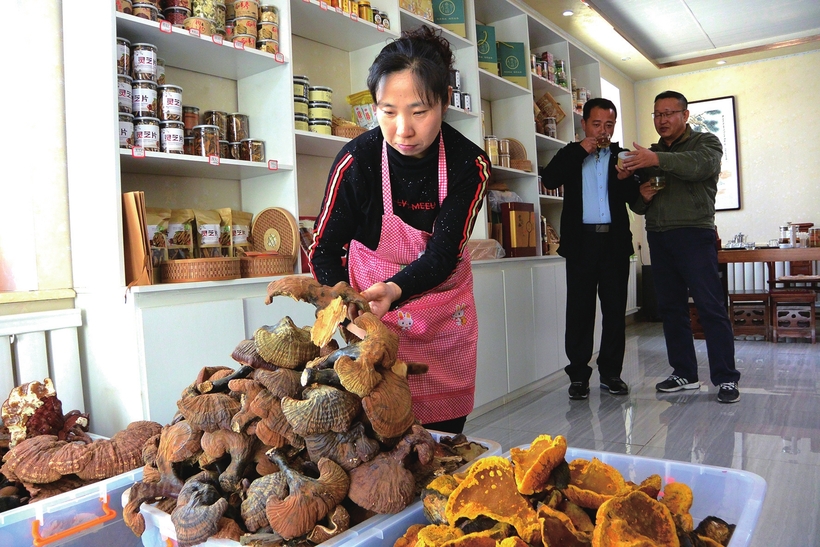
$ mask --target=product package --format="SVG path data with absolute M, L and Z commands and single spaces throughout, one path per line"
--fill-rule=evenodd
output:
M 196 223 L 196 249 L 195 254 L 196 258 L 213 258 L 222 257 L 222 249 L 220 244 L 221 222 L 221 217 L 219 211 L 215 210 L 194 210 L 194 214 Z
M 192 209 L 172 209 L 168 222 L 168 260 L 190 259 L 194 257 L 194 242 L 193 233 L 194 213 Z
M 476 34 L 478 62 L 479 68 L 486 70 L 493 74 L 498 74 L 498 59 L 495 30 L 495 27 L 486 25 L 476 24 Z
M 466 38 L 466 31 L 464 5 L 463 0 L 433 0 L 433 10 L 434 22 L 438 25 L 459 35 Z
M 154 269 L 154 279 L 160 279 L 158 271 L 161 263 L 168 260 L 168 225 L 171 214 L 171 209 L 167 208 L 160 208 L 146 207 L 146 218 L 147 232 L 151 253 L 152 268 Z

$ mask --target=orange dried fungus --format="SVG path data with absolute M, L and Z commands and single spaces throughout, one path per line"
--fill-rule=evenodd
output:
M 564 459 L 567 448 L 566 438 L 558 434 L 554 439 L 548 435 L 539 435 L 526 450 L 514 447 L 510 451 L 510 456 L 514 466 L 516 484 L 519 492 L 525 495 L 530 495 L 544 490 L 548 479 L 551 473 Z
M 538 538 L 540 528 L 536 513 L 525 498 L 518 493 L 511 462 L 507 459 L 499 456 L 492 456 L 477 461 L 470 468 L 466 477 L 451 494 L 446 507 L 445 514 L 448 522 L 455 525 L 460 518 L 474 519 L 481 515 L 510 524 L 514 527 L 521 538 L 530 543 Z
M 592 547 L 681 547 L 671 513 L 665 505 L 651 498 L 643 492 L 636 490 L 624 495 L 615 496 L 603 503 L 598 510 L 596 517 L 596 524 L 592 538 Z
M 624 492 L 627 488 L 626 482 L 620 472 L 613 467 L 594 457 L 591 461 L 581 459 L 577 459 L 569 464 L 570 472 L 570 482 L 564 492 L 568 499 L 579 506 L 594 509 L 600 507 L 602 503 L 616 495 Z
M 688 532 L 694 529 L 693 518 L 689 512 L 693 503 L 693 493 L 690 487 L 684 483 L 676 482 L 666 484 L 663 490 L 664 494 L 660 501 L 667 506 L 672 514 L 675 521 L 682 530 Z
M 542 505 L 538 511 L 538 517 L 541 524 L 541 532 L 544 545 L 552 546 L 579 547 L 589 547 L 591 543 L 591 532 L 583 532 L 577 529 L 568 515 L 560 511 L 555 510 L 546 505 Z

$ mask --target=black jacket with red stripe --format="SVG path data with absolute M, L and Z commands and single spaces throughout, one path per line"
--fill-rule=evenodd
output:
M 487 180 L 490 174 L 490 163 L 483 150 L 448 124 L 442 123 L 442 133 L 444 140 L 448 182 L 447 196 L 442 205 L 438 204 L 438 158 L 439 138 L 434 141 L 428 154 L 420 159 L 404 156 L 387 146 L 394 213 L 408 225 L 432 234 L 424 254 L 387 281 L 395 282 L 402 290 L 402 297 L 393 304 L 393 308 L 434 288 L 446 280 L 455 269 L 465 249 L 485 196 Z M 355 239 L 374 251 L 378 247 L 384 211 L 382 199 L 381 158 L 383 135 L 378 127 L 348 142 L 337 156 L 330 173 L 321 209 L 316 220 L 314 242 L 309 254 L 312 273 L 320 283 L 331 286 L 340 281 L 350 282 L 345 260 L 349 242 Z

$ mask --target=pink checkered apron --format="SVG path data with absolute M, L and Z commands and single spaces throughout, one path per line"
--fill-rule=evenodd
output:
M 388 327 L 399 335 L 398 357 L 407 362 L 425 363 L 430 367 L 427 374 L 409 376 L 415 417 L 425 424 L 466 416 L 473 410 L 474 398 L 478 328 L 473 292 L 473 281 L 469 253 L 464 253 L 455 270 L 448 279 L 431 291 L 402 305 L 399 309 L 387 312 L 382 319 Z M 424 252 L 431 234 L 414 228 L 404 223 L 393 211 L 386 141 L 382 151 L 382 178 L 384 213 L 379 243 L 375 252 L 356 240 L 351 241 L 349 251 L 349 275 L 353 288 L 361 291 L 394 275 Z M 439 203 L 443 202 L 447 194 L 447 177 L 443 138 L 440 134 L 438 171 Z

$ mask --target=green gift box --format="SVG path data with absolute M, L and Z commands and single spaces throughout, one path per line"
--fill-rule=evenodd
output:
M 494 74 L 498 74 L 498 59 L 495 35 L 495 27 L 477 24 L 476 29 L 477 53 L 479 67 Z
M 499 62 L 500 76 L 523 87 L 528 87 L 527 82 L 526 65 L 525 48 L 523 43 L 515 42 L 503 42 L 499 41 L 497 44 L 497 51 Z
M 438 25 L 459 35 L 466 38 L 466 29 L 464 7 L 463 0 L 433 0 L 433 10 L 434 22 Z

